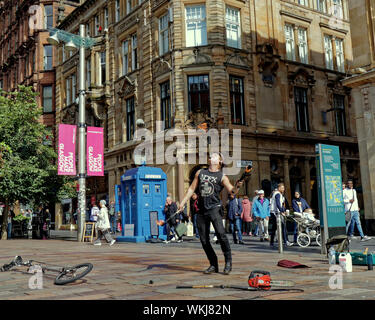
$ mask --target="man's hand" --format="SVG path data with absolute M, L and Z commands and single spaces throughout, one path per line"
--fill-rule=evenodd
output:
M 238 181 L 237 184 L 236 183 L 238 189 L 241 188 L 244 182 L 245 181 Z
M 350 203 L 353 203 L 354 201 L 354 199 L 349 200 Z
M 184 210 L 185 205 L 184 204 L 180 204 L 177 209 L 179 210 L 177 211 L 183 212 Z

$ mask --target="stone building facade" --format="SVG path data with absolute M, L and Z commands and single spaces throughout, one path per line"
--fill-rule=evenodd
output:
M 37 103 L 43 110 L 42 122 L 53 132 L 55 123 L 55 82 L 56 50 L 46 41 L 49 35 L 47 27 L 54 27 L 79 4 L 79 1 L 62 1 L 50 0 L 46 1 L 20 0 L 9 0 L 0 2 L 0 87 L 5 90 L 10 91 L 16 89 L 18 85 L 32 86 L 37 93 L 38 91 Z
M 120 183 L 121 175 L 134 165 L 133 152 L 137 144 L 132 138 L 141 118 L 146 128 L 157 133 L 156 121 L 163 121 L 164 129 L 175 128 L 187 129 L 205 123 L 214 128 L 241 129 L 242 160 L 253 160 L 254 172 L 252 177 L 240 193 L 252 195 L 253 190 L 263 188 L 268 195 L 278 182 L 286 182 L 289 201 L 294 190 L 298 190 L 317 208 L 316 192 L 315 143 L 339 144 L 342 156 L 343 178 L 353 177 L 360 184 L 358 151 L 354 113 L 351 106 L 350 89 L 342 86 L 341 79 L 345 77 L 352 59 L 348 5 L 346 0 L 299 1 L 285 0 L 209 0 L 205 2 L 194 0 L 158 0 L 150 1 L 122 0 L 102 1 L 88 0 L 61 23 L 59 28 L 78 33 L 79 22 L 90 26 L 90 35 L 102 41 L 87 54 L 89 89 L 87 109 L 93 116 L 87 121 L 105 127 L 105 166 L 107 186 L 106 192 L 113 198 L 115 185 Z M 78 54 L 74 55 L 57 68 L 56 113 L 58 122 L 72 123 L 77 116 L 77 106 L 66 104 L 67 88 L 71 87 L 68 76 L 76 72 Z M 200 164 L 158 164 L 168 175 L 168 190 L 176 200 L 181 199 Z M 185 158 L 190 154 L 196 154 L 196 150 L 187 150 Z M 58 58 L 62 61 L 62 47 Z M 154 160 L 159 156 L 154 149 Z M 231 176 L 233 181 L 239 176 Z
M 352 76 L 342 81 L 344 85 L 352 88 L 352 103 L 355 113 L 359 150 L 361 165 L 362 186 L 364 202 L 365 218 L 368 226 L 375 232 L 375 176 L 374 172 L 375 166 L 374 156 L 375 134 L 374 108 L 375 104 L 375 44 L 375 20 L 373 13 L 375 9 L 375 1 L 359 0 L 350 2 L 349 8 L 351 23 L 351 31 L 354 57 L 351 70 Z

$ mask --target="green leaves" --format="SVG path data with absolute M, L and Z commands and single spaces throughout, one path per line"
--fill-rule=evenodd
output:
M 40 203 L 44 203 L 55 199 L 59 188 L 65 183 L 63 178 L 57 179 L 57 171 L 54 163 L 57 156 L 52 146 L 43 143 L 44 136 L 51 134 L 40 121 L 42 113 L 41 108 L 38 108 L 35 100 L 36 94 L 31 87 L 19 86 L 18 90 L 14 92 L 0 92 L 0 201 L 7 200 L 10 204 L 18 200 L 25 203 L 29 202 Z M 53 182 L 57 184 L 51 186 Z

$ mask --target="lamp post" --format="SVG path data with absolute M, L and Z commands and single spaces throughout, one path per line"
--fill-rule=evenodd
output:
M 85 93 L 85 49 L 91 48 L 96 42 L 95 40 L 87 37 L 85 37 L 85 27 L 82 23 L 79 28 L 80 32 L 80 36 L 55 28 L 48 28 L 51 34 L 47 41 L 53 45 L 58 45 L 61 40 L 66 43 L 65 48 L 72 50 L 79 48 L 79 108 L 78 131 L 79 154 L 78 165 L 78 181 L 79 185 L 78 196 L 78 224 L 77 241 L 82 241 L 83 237 L 83 231 L 85 222 L 86 210 L 86 136 Z

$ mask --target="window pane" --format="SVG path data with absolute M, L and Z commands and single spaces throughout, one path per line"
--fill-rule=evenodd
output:
M 205 6 L 190 6 L 186 7 L 186 47 L 195 46 L 207 45 L 207 40 L 206 19 Z
M 232 123 L 234 124 L 245 125 L 244 99 L 243 88 L 243 78 L 236 77 L 232 76 L 230 76 L 230 95 L 231 111 L 231 115 Z
M 332 41 L 331 37 L 326 35 L 324 38 L 325 44 L 325 54 L 326 66 L 327 68 L 332 70 L 334 69 L 333 62 L 333 56 L 332 45 Z
M 300 131 L 305 132 L 309 132 L 309 123 L 308 110 L 307 89 L 303 88 L 295 87 L 294 94 L 295 92 L 295 98 L 296 116 L 297 130 Z
M 343 40 L 339 39 L 337 39 L 335 40 L 336 50 L 336 56 L 337 66 L 337 70 L 341 72 L 345 72 L 345 64 L 344 55 L 343 44 Z
M 307 33 L 306 29 L 299 28 L 298 30 L 299 44 L 299 52 L 300 62 L 308 64 L 308 48 L 307 37 Z
M 189 99 L 188 103 L 189 107 L 189 111 L 196 112 L 200 111 L 210 114 L 210 109 L 209 86 L 209 79 L 208 75 L 199 75 L 195 76 L 188 76 L 188 88 L 189 92 L 188 93 Z
M 227 44 L 228 46 L 237 48 L 241 48 L 241 39 L 240 18 L 240 10 L 228 7 L 226 9 L 226 26 Z
M 46 5 L 44 6 L 45 14 L 45 28 L 48 28 L 53 27 L 53 6 L 51 5 Z
M 286 51 L 287 59 L 295 61 L 296 60 L 295 53 L 295 48 L 294 35 L 293 26 L 288 24 L 286 24 L 285 27 L 285 35 L 286 47 Z
M 46 112 L 51 112 L 53 111 L 52 104 L 52 86 L 46 86 L 44 87 L 43 88 L 43 112 L 48 113 Z

